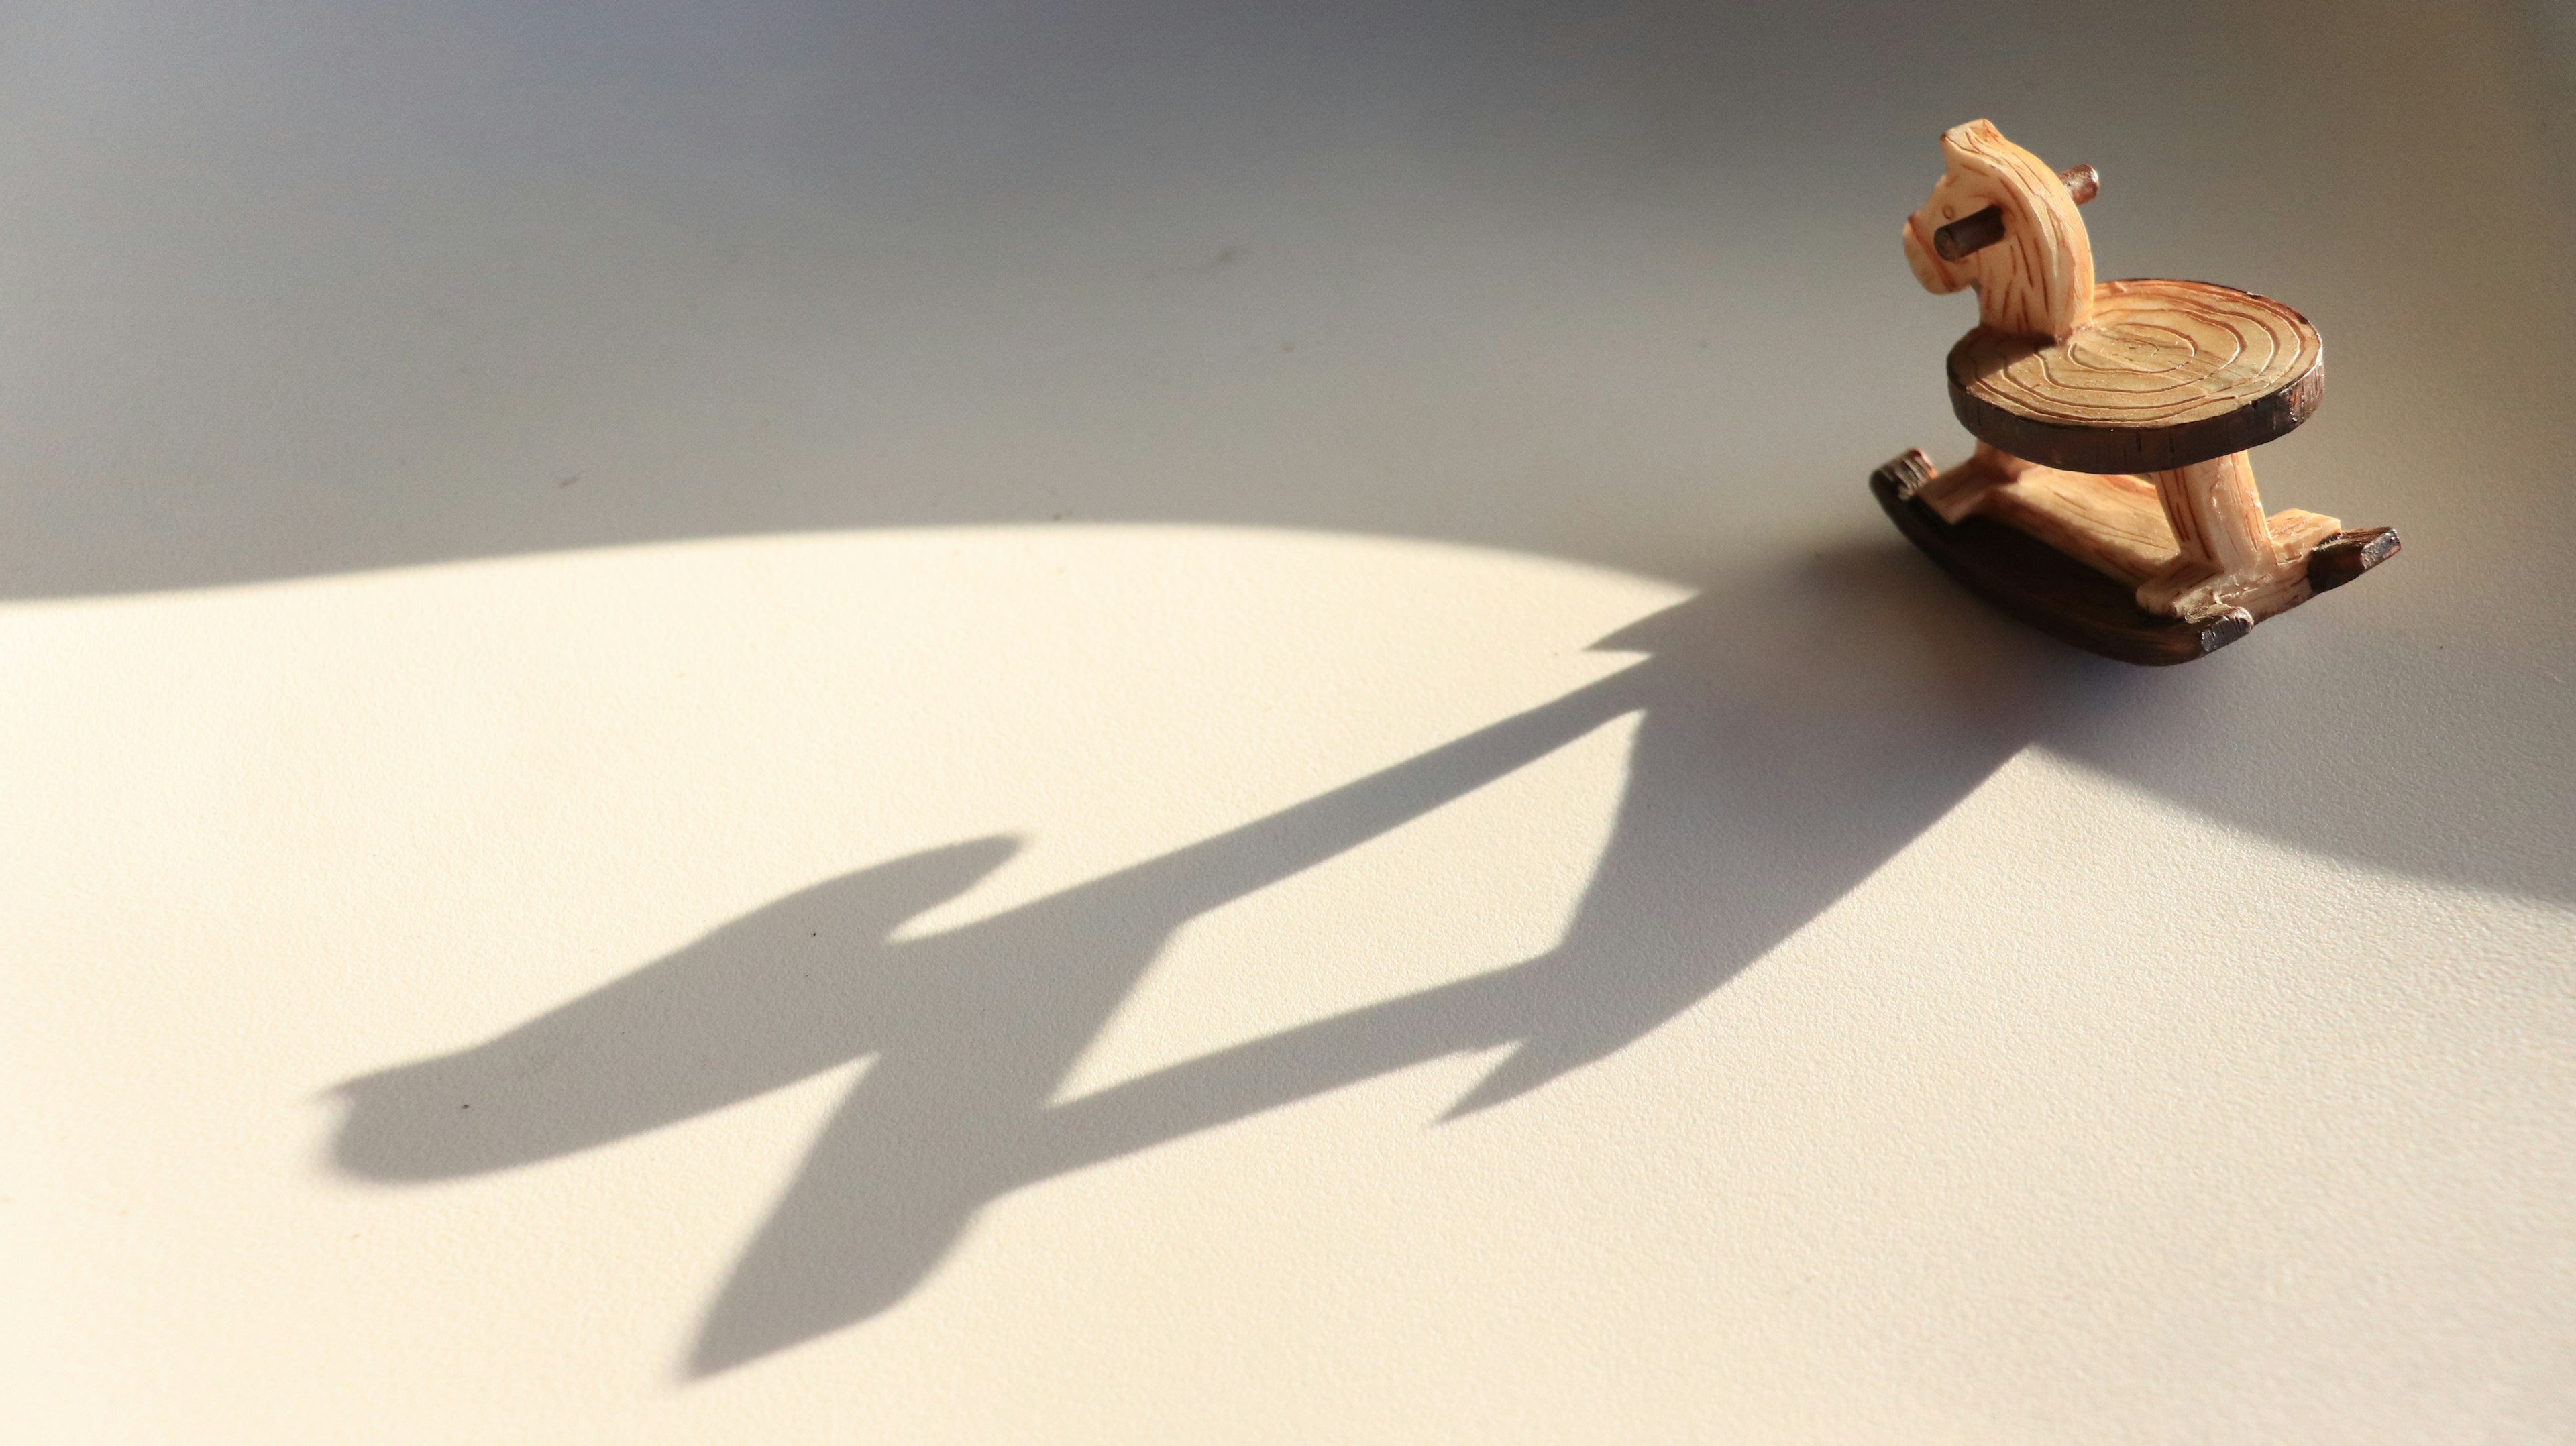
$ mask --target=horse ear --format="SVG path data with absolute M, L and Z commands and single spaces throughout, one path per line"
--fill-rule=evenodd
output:
M 1981 151 L 2004 139 L 1990 120 L 1980 118 L 1953 127 L 1943 133 L 1941 141 L 1945 162 L 1954 166 L 1965 160 L 1978 158 Z

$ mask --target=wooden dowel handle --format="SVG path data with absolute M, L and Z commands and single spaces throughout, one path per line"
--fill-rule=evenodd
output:
M 1939 228 L 1934 232 L 1934 250 L 1944 261 L 1955 262 L 2002 240 L 2005 233 L 2003 214 L 1999 206 L 1989 206 Z
M 1943 260 L 1956 262 L 2003 239 L 2005 232 L 2003 213 L 1999 207 L 1990 206 L 1940 228 L 1934 233 L 1934 249 Z M 2077 206 L 2088 202 L 2099 194 L 2100 180 L 2097 170 L 2089 165 L 2079 165 L 2060 172 L 2059 179 L 2067 188 L 2071 199 Z

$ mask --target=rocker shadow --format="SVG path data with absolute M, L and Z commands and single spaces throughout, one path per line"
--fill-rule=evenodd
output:
M 867 1319 L 902 1301 L 955 1246 L 981 1207 L 1014 1190 L 1445 1055 L 1511 1045 L 1511 1053 L 1449 1111 L 1452 1117 L 1506 1102 L 1626 1046 L 1707 996 L 1866 877 L 2009 758 L 2099 664 L 2017 635 L 1948 595 L 1919 560 L 1888 546 L 1829 556 L 1750 583 L 1770 605 L 1707 592 L 1599 643 L 1644 656 L 1617 674 L 1265 818 L 992 917 L 925 938 L 890 939 L 902 922 L 961 892 L 1013 855 L 1012 840 L 981 838 L 867 868 L 779 900 L 630 975 L 471 1048 L 349 1081 L 332 1157 L 343 1172 L 382 1181 L 444 1180 L 548 1160 L 713 1111 L 822 1071 L 873 1058 L 699 1323 L 684 1369 L 702 1378 Z M 1563 941 L 1538 957 L 1215 1052 L 1060 1104 L 1058 1085 L 1178 928 L 1200 915 L 1378 836 L 1628 714 L 1638 715 L 1629 780 L 1610 839 Z

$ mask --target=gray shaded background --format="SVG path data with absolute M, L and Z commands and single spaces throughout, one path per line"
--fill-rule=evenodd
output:
M 788 529 L 994 521 L 1203 520 L 1457 538 L 1705 583 L 1770 565 L 1806 546 L 1882 535 L 1857 479 L 1907 444 L 1956 455 L 1936 365 L 1967 313 L 1914 289 L 1891 238 L 1936 174 L 1935 132 L 1982 113 L 2056 163 L 2094 162 L 2109 179 L 2088 213 L 2102 273 L 2204 277 L 2289 299 L 2329 338 L 2327 411 L 2258 459 L 2269 501 L 2403 528 L 2405 566 L 2184 677 L 2101 679 L 2122 702 L 2046 731 L 2051 745 L 2308 847 L 2565 901 L 2570 895 L 2569 595 L 2566 13 L 2558 8 L 1993 6 L 510 5 L 173 8 L 84 5 L 12 12 L 0 51 L 0 188 L 11 343 L 0 355 L 0 591 L 27 598 L 175 587 L 649 539 Z

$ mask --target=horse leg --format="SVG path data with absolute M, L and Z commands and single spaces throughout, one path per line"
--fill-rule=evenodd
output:
M 2175 561 L 2139 586 L 2136 599 L 2145 611 L 2192 621 L 2207 620 L 2241 608 L 2256 622 L 2298 605 L 2313 593 L 2306 573 L 2309 552 L 2341 528 L 2337 520 L 2293 509 L 2266 519 L 2248 454 L 2241 451 L 2181 468 L 2150 473 L 2177 548 Z

